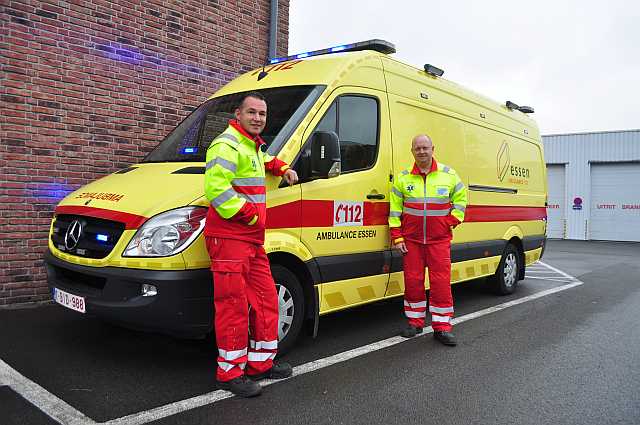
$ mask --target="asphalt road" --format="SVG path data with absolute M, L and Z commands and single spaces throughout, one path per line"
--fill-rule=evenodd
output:
M 304 338 L 285 359 L 297 367 L 298 376 L 266 386 L 261 397 L 249 400 L 230 397 L 215 387 L 215 348 L 205 341 L 187 341 L 124 330 L 52 305 L 20 310 L 0 310 L 0 424 L 57 424 L 46 412 L 65 423 L 154 424 L 234 424 L 238 423 L 345 424 L 431 423 L 448 424 L 640 424 L 640 332 L 638 325 L 640 302 L 640 244 L 566 241 L 549 241 L 543 262 L 571 276 L 541 265 L 530 268 L 514 296 L 493 296 L 478 280 L 454 286 L 459 345 L 453 349 L 434 342 L 430 334 L 399 342 L 395 335 L 404 327 L 401 300 L 388 301 L 321 318 L 319 338 Z

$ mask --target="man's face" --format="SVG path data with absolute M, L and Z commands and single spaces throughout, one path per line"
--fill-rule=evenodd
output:
M 247 97 L 235 112 L 235 116 L 241 125 L 250 135 L 255 136 L 260 135 L 266 124 L 267 106 L 265 101 L 252 97 Z
M 415 160 L 417 164 L 418 163 L 426 164 L 430 162 L 432 158 L 434 148 L 432 144 L 431 140 L 426 137 L 419 137 L 414 139 L 411 150 Z

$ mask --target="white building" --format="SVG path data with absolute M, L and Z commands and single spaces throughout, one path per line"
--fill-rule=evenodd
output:
M 640 130 L 548 135 L 542 137 L 544 145 L 548 177 L 548 237 L 557 238 L 590 240 L 640 241 Z

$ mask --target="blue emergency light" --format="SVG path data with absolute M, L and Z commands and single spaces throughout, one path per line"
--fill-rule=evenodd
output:
M 304 52 L 284 57 L 270 59 L 269 63 L 274 64 L 291 60 L 304 58 L 340 52 L 347 52 L 367 50 L 371 50 L 386 54 L 391 54 L 396 52 L 394 44 L 384 40 L 375 39 L 365 41 L 336 46 L 319 50 Z
M 103 242 L 107 242 L 108 240 L 108 235 L 102 234 L 97 234 L 96 237 L 97 240 Z
M 197 153 L 198 149 L 197 147 L 186 147 L 182 149 L 181 149 L 180 153 L 183 154 L 193 154 Z

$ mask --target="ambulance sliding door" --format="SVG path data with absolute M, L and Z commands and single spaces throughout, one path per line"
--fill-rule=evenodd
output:
M 341 172 L 340 176 L 324 179 L 308 180 L 302 183 L 302 220 L 301 239 L 316 259 L 322 278 L 320 312 L 324 313 L 383 298 L 388 280 L 390 260 L 388 232 L 388 203 L 389 177 L 391 165 L 389 121 L 386 108 L 387 102 L 385 92 L 360 88 L 342 87 L 334 91 L 309 127 L 303 139 L 303 153 L 309 149 L 311 137 L 315 131 L 331 131 L 337 134 L 340 142 Z

